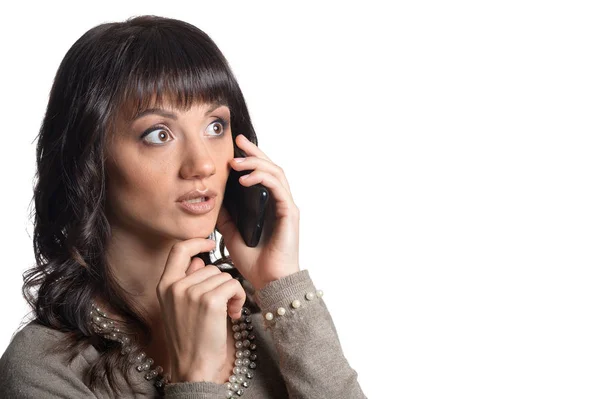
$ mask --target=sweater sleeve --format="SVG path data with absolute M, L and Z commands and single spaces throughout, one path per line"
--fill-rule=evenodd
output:
M 334 323 L 322 296 L 318 294 L 307 269 L 300 271 L 271 282 L 261 289 L 255 291 L 255 299 L 262 312 L 264 328 L 270 332 L 279 357 L 280 368 L 291 399 L 317 398 L 348 399 L 361 399 L 366 398 L 357 380 L 358 374 L 349 364 L 344 355 Z M 270 312 L 273 317 L 270 321 L 263 316 Z M 282 316 L 278 312 L 280 308 L 286 311 Z

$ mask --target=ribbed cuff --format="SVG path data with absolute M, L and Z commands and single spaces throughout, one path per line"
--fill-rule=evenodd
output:
M 302 299 L 306 293 L 310 291 L 315 293 L 316 289 L 307 269 L 305 269 L 281 278 L 270 282 L 261 289 L 255 291 L 255 299 L 258 306 L 265 311 L 270 311 L 274 308 L 279 306 L 283 303 L 295 299 Z

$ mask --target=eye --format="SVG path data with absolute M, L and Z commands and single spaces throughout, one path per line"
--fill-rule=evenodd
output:
M 170 135 L 165 127 L 158 125 L 160 126 L 155 126 L 149 129 L 145 132 L 142 135 L 142 139 L 148 143 L 155 145 L 159 145 L 163 143 L 167 142 L 166 139 Z M 151 137 L 153 136 L 157 137 L 159 141 L 158 142 L 154 141 L 155 142 L 149 141 L 148 142 L 147 137 Z M 154 134 L 155 132 L 159 132 L 158 134 Z
M 171 140 L 166 140 L 170 135 L 169 130 L 165 126 L 157 125 L 152 127 L 147 130 L 141 135 L 141 139 L 147 143 L 153 145 L 161 145 Z M 218 118 L 210 124 L 207 129 L 208 132 L 213 132 L 208 135 L 219 137 L 224 136 L 228 126 L 228 122 L 220 118 Z M 149 140 L 146 138 L 155 136 L 157 140 Z
M 216 120 L 209 125 L 208 130 L 213 132 L 217 132 L 216 136 L 220 136 L 224 135 L 225 131 L 226 131 L 228 126 L 228 122 L 227 122 L 221 118 L 217 118 Z M 215 127 L 219 125 L 220 125 L 220 129 Z M 216 122 L 218 125 L 214 125 Z M 214 127 L 210 128 L 212 127 L 210 126 L 216 126 Z

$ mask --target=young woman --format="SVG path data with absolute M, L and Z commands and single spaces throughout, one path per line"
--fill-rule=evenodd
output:
M 127 398 L 154 397 L 181 398 L 365 398 L 354 371 L 345 358 L 329 311 L 306 270 L 301 270 L 298 261 L 299 214 L 283 171 L 259 148 L 244 98 L 228 63 L 213 41 L 200 29 L 182 21 L 143 15 L 120 23 L 100 24 L 87 32 L 69 49 L 56 74 L 37 147 L 37 180 L 35 190 L 34 247 L 37 265 L 25 274 L 23 292 L 36 317 L 16 333 L 0 361 L 0 396 L 8 398 Z M 257 247 L 247 247 L 222 202 L 231 169 L 252 172 L 238 183 L 245 187 L 261 183 L 271 192 L 274 214 L 272 234 Z M 211 259 L 216 250 L 216 232 L 221 233 L 220 252 L 225 254 L 225 242 L 230 256 Z

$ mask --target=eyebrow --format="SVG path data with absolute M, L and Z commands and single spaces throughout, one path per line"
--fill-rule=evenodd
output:
M 161 108 L 149 108 L 143 111 L 142 111 L 135 115 L 131 122 L 132 122 L 144 116 L 151 114 L 155 114 L 175 120 L 179 119 L 176 114 L 172 113 Z M 206 117 L 209 113 L 222 106 L 226 106 L 226 104 L 218 103 L 211 103 L 211 105 L 205 113 Z

